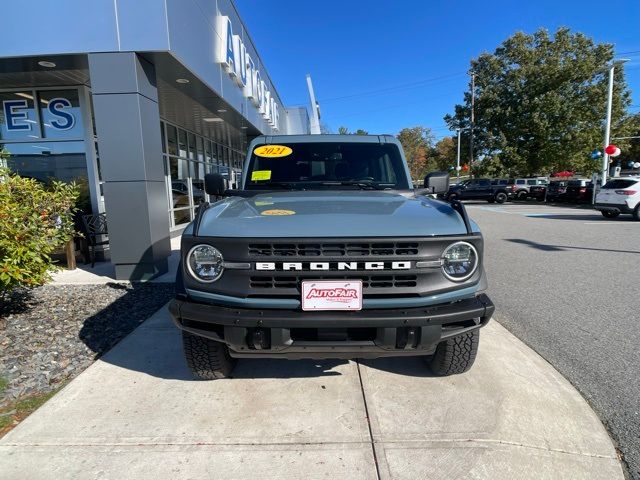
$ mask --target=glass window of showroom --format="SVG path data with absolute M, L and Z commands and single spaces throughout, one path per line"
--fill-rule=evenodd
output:
M 80 185 L 84 204 L 90 206 L 88 183 L 84 124 L 81 105 L 83 91 L 76 88 L 59 88 L 26 89 L 7 91 L 0 91 L 0 145 L 8 156 L 5 161 L 7 167 L 22 176 L 36 179 L 45 183 L 55 180 L 70 182 L 74 181 Z

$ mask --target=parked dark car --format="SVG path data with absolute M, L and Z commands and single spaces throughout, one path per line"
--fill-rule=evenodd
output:
M 443 198 L 449 201 L 457 199 L 460 200 L 485 200 L 491 203 L 497 203 L 501 204 L 507 201 L 508 197 L 507 192 L 506 185 L 492 185 L 492 179 L 487 179 L 479 178 L 465 181 L 451 186 Z
M 546 202 L 559 202 L 566 201 L 566 190 L 568 181 L 551 181 L 547 188 L 546 195 Z
M 567 202 L 574 203 L 592 203 L 594 183 L 587 179 L 582 179 L 580 180 L 570 180 L 567 184 L 565 197 Z
M 529 197 L 541 202 L 545 201 L 546 192 L 547 190 L 547 186 L 545 185 L 535 185 L 529 187 Z
M 509 198 L 514 198 L 520 200 L 525 200 L 530 197 L 530 189 L 532 186 L 545 185 L 549 182 L 542 178 L 510 178 L 506 187 Z

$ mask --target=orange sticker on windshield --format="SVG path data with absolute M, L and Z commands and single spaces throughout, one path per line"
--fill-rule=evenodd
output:
M 257 156 L 268 158 L 275 158 L 284 157 L 292 154 L 292 149 L 289 147 L 281 145 L 264 145 L 256 148 L 253 153 Z

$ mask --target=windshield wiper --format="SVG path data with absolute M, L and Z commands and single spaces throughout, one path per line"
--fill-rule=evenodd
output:
M 271 182 L 267 183 L 263 183 L 251 185 L 252 187 L 254 186 L 267 187 L 264 189 L 275 188 L 279 189 L 298 190 L 304 190 L 304 187 L 296 184 L 296 182 Z
M 332 181 L 320 182 L 320 185 L 327 186 L 355 186 L 361 189 L 382 189 L 392 187 L 396 185 L 392 183 L 379 183 L 371 181 L 360 181 Z

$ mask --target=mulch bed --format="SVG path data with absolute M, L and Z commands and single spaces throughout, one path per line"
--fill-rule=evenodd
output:
M 105 285 L 51 285 L 14 295 L 13 300 L 0 306 L 0 379 L 6 380 L 6 388 L 0 394 L 0 409 L 19 398 L 53 391 L 63 382 L 77 375 L 166 303 L 173 295 L 174 285 L 161 283 L 129 284 L 110 283 Z

